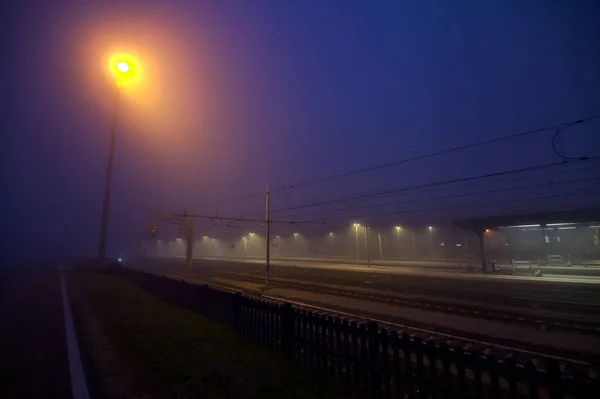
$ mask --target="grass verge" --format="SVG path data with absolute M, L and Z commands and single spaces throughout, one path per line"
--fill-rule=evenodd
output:
M 306 398 L 349 398 L 357 396 L 343 391 L 336 386 L 323 382 L 312 371 L 299 368 L 277 355 L 236 336 L 229 329 L 213 323 L 194 313 L 174 307 L 149 294 L 117 277 L 91 273 L 72 275 L 69 282 L 72 290 L 77 292 L 76 299 L 85 302 L 88 312 L 99 326 L 115 351 L 120 363 L 132 372 L 137 386 L 154 398 L 275 398 L 279 399 Z

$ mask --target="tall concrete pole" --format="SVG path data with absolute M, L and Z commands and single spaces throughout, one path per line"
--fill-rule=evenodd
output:
M 382 244 L 381 235 L 379 231 L 378 233 L 379 250 L 380 254 L 380 260 L 384 260 L 383 259 Z
M 368 234 L 368 230 L 369 230 L 367 225 L 365 225 L 365 238 L 366 248 L 367 262 L 367 266 L 370 267 L 370 258 L 369 249 Z
M 267 183 L 265 192 L 266 206 L 266 213 L 265 224 L 266 236 L 265 234 L 266 242 L 266 253 L 265 284 L 269 286 L 270 278 L 270 233 L 269 210 L 269 189 Z
M 117 88 L 112 120 L 109 138 L 109 144 L 108 163 L 105 176 L 105 185 L 102 209 L 101 231 L 99 240 L 98 257 L 101 260 L 105 259 L 108 223 L 110 203 L 110 199 L 112 178 L 112 174 L 114 154 L 115 140 L 117 121 L 120 96 L 120 89 Z
M 186 237 L 187 241 L 186 246 L 186 266 L 191 267 L 193 256 L 194 234 L 194 218 L 188 218 L 186 217 L 184 221 L 185 225 Z
M 355 227 L 356 245 L 356 257 L 357 267 L 359 264 L 359 244 L 358 229 L 358 225 L 355 224 L 354 227 Z
M 399 259 L 403 258 L 402 257 L 402 251 L 400 237 L 400 229 L 397 228 L 396 230 L 397 230 L 398 245 L 398 249 Z
M 484 240 L 485 234 L 485 230 L 481 230 L 477 231 L 477 233 L 478 238 L 479 242 L 481 259 L 482 268 L 482 272 L 487 272 L 487 262 L 486 258 Z

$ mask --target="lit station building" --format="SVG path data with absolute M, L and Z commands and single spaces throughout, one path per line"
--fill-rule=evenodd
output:
M 458 220 L 454 221 L 454 225 L 478 234 L 483 263 L 494 257 L 507 258 L 516 262 L 522 261 L 535 262 L 542 264 L 580 265 L 593 264 L 600 264 L 600 245 L 599 241 L 600 223 L 600 209 L 584 209 L 584 210 L 508 215 Z M 490 246 L 486 241 L 494 241 L 494 245 Z

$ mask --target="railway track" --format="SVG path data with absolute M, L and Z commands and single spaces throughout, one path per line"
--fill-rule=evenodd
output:
M 600 312 L 600 292 L 596 291 L 583 292 L 576 290 L 551 288 L 529 285 L 524 289 L 520 288 L 521 295 L 511 296 L 505 295 L 497 296 L 485 288 L 496 289 L 501 286 L 488 281 L 484 289 L 477 286 L 470 287 L 469 292 L 453 289 L 448 287 L 440 288 L 412 285 L 392 276 L 381 275 L 377 276 L 366 276 L 362 279 L 350 278 L 338 272 L 337 274 L 326 274 L 320 273 L 318 282 L 324 283 L 330 282 L 347 287 L 355 287 L 359 289 L 367 288 L 372 284 L 382 291 L 408 295 L 422 295 L 444 299 L 450 298 L 519 307 L 544 308 L 559 311 L 589 314 L 595 312 Z M 301 281 L 307 278 L 305 274 L 299 271 L 291 274 L 288 269 L 286 278 Z M 262 270 L 256 270 L 251 273 L 245 272 L 240 273 L 261 278 Z M 517 280 L 511 283 L 521 283 Z M 552 299 L 540 298 L 544 296 Z M 577 301 L 572 300 L 577 297 Z
M 390 331 L 395 331 L 399 334 L 407 334 L 413 338 L 420 337 L 423 341 L 431 340 L 438 344 L 445 343 L 451 348 L 461 347 L 466 351 L 476 351 L 485 356 L 494 356 L 499 359 L 512 358 L 519 368 L 528 362 L 532 361 L 540 369 L 545 369 L 548 361 L 552 360 L 560 362 L 562 370 L 566 374 L 585 375 L 592 378 L 596 378 L 600 372 L 596 359 L 588 359 L 567 354 L 558 355 L 554 352 L 495 342 L 491 342 L 482 337 L 466 337 L 457 333 L 448 333 L 380 319 L 357 312 L 333 309 L 324 305 L 318 305 L 241 289 L 233 285 L 219 284 L 209 280 L 201 280 L 197 278 L 191 278 L 178 275 L 157 273 L 167 277 L 185 281 L 190 283 L 206 285 L 230 292 L 240 292 L 247 296 L 278 303 L 287 302 L 292 304 L 296 309 L 316 312 L 327 317 L 338 317 L 358 324 L 376 321 L 380 328 L 384 328 Z
M 344 289 L 363 290 L 376 289 L 383 293 L 399 296 L 424 296 L 441 301 L 456 300 L 529 310 L 533 313 L 539 314 L 549 311 L 566 313 L 570 316 L 578 314 L 584 316 L 579 318 L 583 320 L 590 315 L 600 314 L 600 291 L 592 285 L 582 285 L 576 283 L 572 286 L 566 287 L 559 282 L 552 281 L 486 280 L 471 282 L 466 286 L 464 280 L 457 285 L 452 284 L 452 281 L 441 284 L 445 279 L 431 279 L 425 276 L 419 278 L 361 271 L 344 271 L 324 269 L 315 270 L 310 268 L 286 266 L 287 267 L 272 266 L 272 280 L 282 281 L 287 280 L 305 284 L 337 285 Z M 229 267 L 208 264 L 190 269 L 174 265 L 155 267 L 158 272 L 170 270 L 187 275 L 206 276 L 215 274 L 235 278 L 243 275 L 255 278 L 262 283 L 265 268 L 248 265 Z
M 404 297 L 396 295 L 368 293 L 352 290 L 327 287 L 313 283 L 309 284 L 285 281 L 276 279 L 272 282 L 274 287 L 297 289 L 317 293 L 381 303 L 391 305 L 415 308 L 432 311 L 448 313 L 506 323 L 515 323 L 535 328 L 541 331 L 554 330 L 593 334 L 600 334 L 600 323 L 587 319 L 559 316 L 544 315 L 519 311 L 499 310 L 488 307 L 484 308 L 479 306 L 467 305 L 463 303 L 455 303 L 445 300 L 441 302 L 434 300 L 417 299 Z M 232 280 L 242 281 L 261 284 L 263 280 L 257 277 L 237 274 L 220 274 L 220 276 L 226 276 Z

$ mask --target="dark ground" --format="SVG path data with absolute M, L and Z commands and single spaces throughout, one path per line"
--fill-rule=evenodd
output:
M 129 283 L 120 277 L 91 273 L 77 273 L 68 278 L 73 299 L 78 298 L 78 304 L 86 304 L 89 312 L 81 312 L 83 307 L 75 306 L 75 313 L 80 313 L 84 333 L 82 339 L 91 356 L 91 360 L 105 398 L 203 398 L 242 398 L 246 399 L 283 398 L 356 398 L 364 396 L 319 379 L 315 372 L 300 368 L 277 354 L 238 336 L 230 329 L 212 322 L 198 314 L 175 307 Z M 91 324 L 95 324 L 107 341 L 103 343 L 89 335 Z M 107 348 L 112 352 L 112 360 L 107 357 Z
M 71 398 L 71 391 L 60 283 L 60 276 L 57 267 L 46 267 L 42 270 L 5 270 L 0 273 L 0 398 Z

